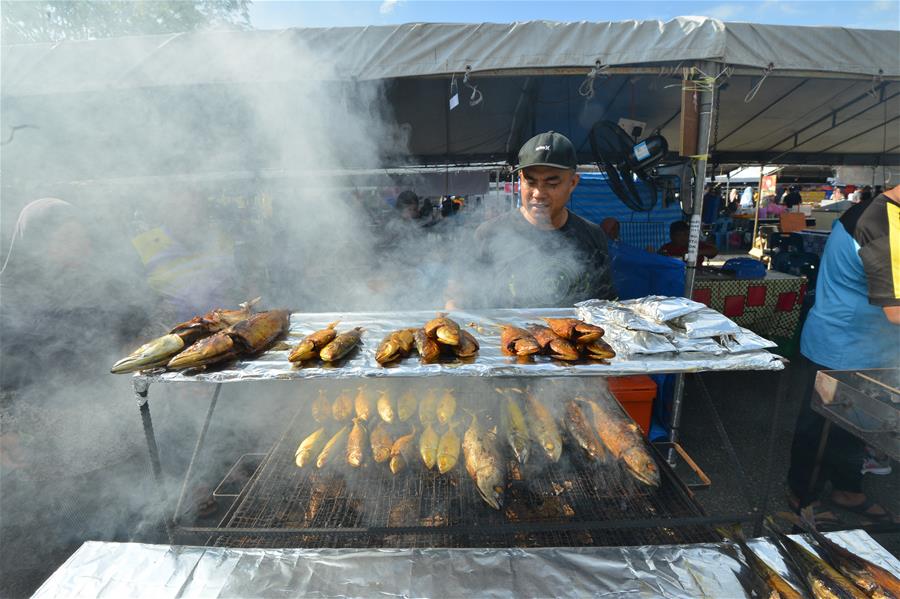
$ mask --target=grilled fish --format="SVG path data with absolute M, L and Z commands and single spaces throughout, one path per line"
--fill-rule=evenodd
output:
M 579 400 L 589 405 L 592 415 L 592 421 L 596 432 L 612 456 L 624 464 L 632 476 L 644 484 L 654 487 L 660 486 L 660 473 L 658 467 L 647 449 L 640 429 L 610 394 L 606 393 L 596 401 L 584 399 Z
M 580 338 L 590 334 L 590 340 L 602 337 L 605 332 L 603 328 L 595 325 L 590 324 L 574 318 L 543 318 L 550 328 L 559 336 L 571 341 L 576 341 Z
M 767 593 L 764 599 L 803 599 L 802 594 L 798 592 L 773 568 L 760 558 L 747 544 L 739 524 L 732 527 L 716 529 L 725 537 L 734 541 L 738 546 L 752 572 L 766 588 Z
M 354 410 L 354 403 L 348 391 L 345 390 L 340 392 L 332 405 L 332 415 L 334 419 L 339 422 L 350 419 Z
M 291 352 L 288 358 L 290 362 L 299 362 L 317 358 L 321 349 L 330 343 L 336 336 L 335 326 L 340 322 L 338 320 L 328 324 L 325 329 L 318 330 L 305 337 Z
M 356 469 L 362 464 L 366 442 L 366 429 L 361 418 L 353 418 L 353 427 L 348 436 L 346 457 L 348 464 Z
M 440 348 L 437 342 L 426 334 L 424 329 L 417 329 L 414 333 L 415 344 L 418 352 L 423 363 L 431 363 L 437 360 L 440 354 Z
M 334 434 L 324 447 L 318 457 L 316 463 L 317 468 L 321 469 L 330 464 L 335 462 L 337 456 L 342 455 L 341 446 L 345 444 L 349 430 L 349 426 L 344 425 L 338 432 Z
M 801 514 L 800 526 L 812 536 L 830 563 L 859 588 L 872 597 L 892 597 L 896 599 L 900 599 L 900 580 L 889 571 L 855 554 L 843 547 L 835 543 L 816 529 L 812 515 L 811 508 L 805 508 Z
M 377 426 L 372 431 L 370 435 L 370 445 L 375 462 L 380 463 L 389 459 L 391 450 L 393 443 L 387 428 L 383 422 L 379 422 Z
M 479 423 L 476 415 L 472 413 L 472 421 L 464 436 L 462 447 L 467 471 L 483 500 L 494 509 L 499 510 L 503 504 L 506 476 L 505 463 L 498 448 L 495 435 L 484 430 Z
M 438 400 L 435 392 L 430 388 L 426 393 L 425 397 L 419 402 L 418 412 L 420 422 L 424 425 L 434 421 L 436 417 L 436 411 Z
M 617 355 L 615 351 L 608 343 L 599 338 L 581 346 L 586 353 L 587 357 L 595 359 L 601 359 L 605 360 L 613 358 Z
M 184 339 L 176 334 L 168 334 L 157 338 L 141 346 L 128 356 L 116 362 L 111 369 L 111 373 L 118 374 L 131 372 L 165 366 L 174 355 L 181 351 L 186 345 Z
M 557 359 L 568 361 L 576 361 L 581 357 L 577 347 L 569 341 L 555 333 L 551 328 L 542 325 L 532 324 L 527 327 L 528 330 L 541 347 L 541 351 L 548 354 Z
M 386 364 L 398 359 L 405 357 L 409 354 L 414 343 L 412 333 L 406 329 L 390 332 L 384 337 L 376 352 L 376 360 L 381 364 Z
M 392 473 L 396 475 L 410 463 L 411 463 L 414 455 L 414 450 L 415 427 L 412 427 L 411 432 L 398 438 L 392 445 L 390 453 L 390 468 Z
M 578 404 L 571 400 L 566 403 L 564 413 L 564 421 L 566 428 L 573 439 L 586 453 L 591 460 L 604 462 L 608 461 L 608 452 Z
M 438 453 L 439 437 L 429 422 L 419 439 L 419 448 L 420 454 L 425 465 L 429 470 L 433 469 L 437 461 Z
M 523 329 L 509 325 L 500 325 L 501 331 L 501 347 L 504 353 L 511 355 L 526 356 L 538 353 L 541 349 L 540 345 L 534 337 L 527 331 Z
M 396 415 L 401 422 L 407 421 L 412 415 L 416 413 L 417 405 L 417 401 L 415 395 L 412 390 L 408 390 L 402 394 L 397 403 L 397 411 Z
M 430 337 L 445 345 L 452 346 L 457 346 L 460 342 L 460 326 L 454 321 L 446 317 L 446 314 L 441 313 L 438 317 L 425 324 L 423 328 L 426 334 Z
M 461 329 L 459 345 L 453 346 L 453 351 L 458 358 L 469 358 L 474 356 L 479 351 L 480 347 L 477 341 L 473 335 L 467 331 Z
M 506 439 L 510 446 L 516 459 L 522 464 L 526 463 L 529 453 L 529 432 L 526 424 L 525 417 L 517 401 L 506 394 L 501 407 L 501 423 L 505 432 Z
M 396 415 L 391 401 L 390 394 L 387 390 L 382 390 L 380 393 L 376 403 L 377 412 L 383 421 L 390 424 L 394 422 Z
M 451 389 L 446 389 L 436 407 L 436 414 L 439 424 L 447 424 L 453 417 L 456 411 L 456 406 L 457 402 Z
M 819 557 L 786 535 L 777 531 L 772 530 L 789 564 L 793 565 L 816 599 L 866 599 L 867 595 L 861 591 L 849 580 Z
M 324 390 L 319 390 L 319 394 L 316 400 L 313 401 L 312 406 L 312 417 L 318 422 L 325 422 L 332 414 L 332 407 L 331 403 L 327 398 Z
M 438 469 L 441 474 L 445 474 L 451 470 L 456 466 L 461 446 L 460 437 L 455 433 L 456 422 L 452 422 L 448 424 L 448 429 L 440 438 L 438 445 L 437 461 Z
M 317 430 L 305 438 L 300 444 L 295 453 L 295 461 L 297 466 L 301 468 L 312 462 L 313 458 L 319 455 L 328 439 L 324 426 Z
M 528 418 L 528 426 L 533 438 L 542 449 L 549 460 L 556 463 L 562 455 L 562 442 L 559 430 L 553 417 L 549 410 L 530 393 L 526 393 L 525 405 Z
M 374 408 L 372 398 L 365 385 L 358 387 L 358 392 L 355 397 L 354 404 L 356 416 L 362 420 L 368 421 L 373 414 Z
M 320 357 L 323 361 L 330 362 L 338 360 L 345 356 L 358 345 L 361 339 L 362 327 L 357 327 L 349 331 L 338 335 L 320 351 Z

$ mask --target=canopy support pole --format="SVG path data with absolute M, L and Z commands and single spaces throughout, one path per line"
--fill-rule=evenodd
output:
M 699 249 L 704 190 L 712 127 L 715 120 L 715 96 L 717 92 L 717 83 L 714 79 L 718 65 L 710 61 L 701 61 L 696 66 L 698 71 L 692 80 L 683 83 L 695 86 L 696 92 L 692 95 L 696 99 L 698 111 L 697 144 L 697 155 L 693 157 L 695 167 L 693 197 L 688 250 L 686 257 L 686 272 L 684 297 L 692 298 Z M 677 443 L 682 411 L 684 388 L 684 374 L 677 374 L 675 381 L 671 418 L 670 442 Z M 667 461 L 674 465 L 676 453 L 670 449 Z

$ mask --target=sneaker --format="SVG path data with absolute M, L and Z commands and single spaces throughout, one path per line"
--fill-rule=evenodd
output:
M 890 463 L 882 463 L 871 457 L 866 457 L 863 461 L 861 470 L 861 474 L 887 475 L 891 474 L 892 470 Z

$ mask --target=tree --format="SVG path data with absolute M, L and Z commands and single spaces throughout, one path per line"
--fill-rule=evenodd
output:
M 53 42 L 67 40 L 81 40 L 120 36 L 174 33 L 207 29 L 250 29 L 249 7 L 251 0 L 163 0 L 99 1 L 69 0 L 19 1 L 1 0 L 0 7 L 2 11 L 2 44 L 32 42 Z

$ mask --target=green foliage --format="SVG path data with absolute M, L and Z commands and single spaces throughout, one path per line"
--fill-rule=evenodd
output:
M 80 40 L 122 36 L 173 33 L 209 29 L 250 29 L 249 8 L 250 0 L 125 0 L 120 1 L 100 0 L 45 0 L 39 1 L 3 0 L 0 4 L 2 18 L 2 43 L 51 42 L 66 40 Z

